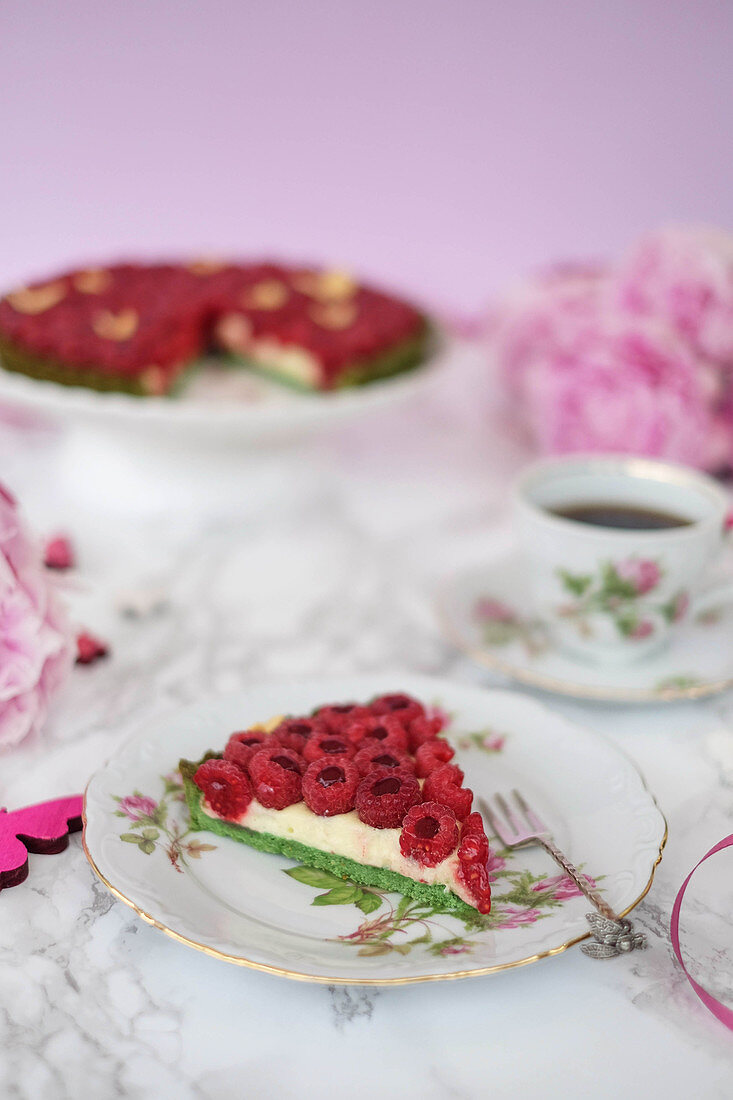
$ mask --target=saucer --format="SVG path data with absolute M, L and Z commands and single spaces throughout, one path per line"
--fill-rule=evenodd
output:
M 718 693 L 733 685 L 733 587 L 719 587 L 697 602 L 687 623 L 673 635 L 665 649 L 628 664 L 602 666 L 584 662 L 559 648 L 547 623 L 536 616 L 530 604 L 525 571 L 515 549 L 505 549 L 481 566 L 467 570 L 442 587 L 437 604 L 442 627 L 456 646 L 477 663 L 527 685 L 562 695 L 613 702 L 661 702 L 694 699 Z

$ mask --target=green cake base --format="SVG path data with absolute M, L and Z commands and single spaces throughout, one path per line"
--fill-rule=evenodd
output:
M 0 336 L 0 365 L 7 371 L 71 387 L 81 387 L 102 392 L 121 392 L 140 397 L 150 396 L 144 387 L 142 377 L 106 374 L 92 368 L 84 368 L 26 351 Z M 353 362 L 336 381 L 335 389 L 360 387 L 416 368 L 424 362 L 430 349 L 431 334 L 427 325 L 415 338 L 403 342 L 374 358 Z M 235 366 L 241 366 L 270 380 L 305 393 L 323 393 L 320 389 L 305 386 L 288 376 L 243 357 L 210 353 Z M 165 396 L 178 397 L 185 391 L 186 383 L 196 372 L 199 360 L 193 360 L 182 367 Z
M 304 865 L 327 871 L 347 881 L 409 896 L 436 910 L 475 916 L 478 911 L 445 887 L 421 883 L 390 870 L 356 862 L 351 859 L 308 846 L 297 841 L 253 831 L 243 826 L 210 817 L 201 809 L 202 793 L 193 781 L 193 776 L 201 763 L 218 755 L 208 752 L 198 763 L 181 759 L 179 766 L 191 819 L 191 830 L 207 831 L 236 840 L 258 850 L 296 860 Z

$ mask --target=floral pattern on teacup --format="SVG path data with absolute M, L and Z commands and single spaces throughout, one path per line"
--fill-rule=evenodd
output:
M 582 637 L 593 637 L 593 618 L 600 615 L 610 620 L 621 637 L 633 641 L 649 638 L 664 624 L 675 623 L 685 615 L 689 607 L 689 594 L 681 588 L 666 600 L 659 600 L 658 591 L 664 576 L 664 569 L 657 560 L 631 557 L 618 561 L 608 561 L 600 565 L 596 573 L 577 573 L 560 567 L 557 572 L 562 587 L 573 599 L 559 605 L 555 610 L 559 617 L 574 624 Z

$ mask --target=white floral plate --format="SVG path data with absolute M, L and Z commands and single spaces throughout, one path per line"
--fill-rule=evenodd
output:
M 559 845 L 594 878 L 618 912 L 629 911 L 648 890 L 666 838 L 665 820 L 634 765 L 610 743 L 516 693 L 483 690 L 417 675 L 368 675 L 259 686 L 241 694 L 210 699 L 153 723 L 121 748 L 88 784 L 85 800 L 84 848 L 92 867 L 114 894 L 170 936 L 218 958 L 287 977 L 331 983 L 388 984 L 466 977 L 515 967 L 562 951 L 588 934 L 587 903 L 542 852 L 532 849 L 510 854 L 494 844 L 491 865 L 495 898 L 491 914 L 466 920 L 396 895 L 359 887 L 206 832 L 190 832 L 176 767 L 179 756 L 197 759 L 207 748 L 220 748 L 231 731 L 279 713 L 303 713 L 326 701 L 369 698 L 387 691 L 407 691 L 446 711 L 451 718 L 448 735 L 457 749 L 457 757 L 477 795 L 519 787 L 553 828 Z
M 455 645 L 478 663 L 526 684 L 562 695 L 621 703 L 661 703 L 712 695 L 733 686 L 733 583 L 725 578 L 692 608 L 688 622 L 680 627 L 663 650 L 626 665 L 588 665 L 557 646 L 547 625 L 533 613 L 529 600 L 526 577 L 517 552 L 507 548 L 482 565 L 466 569 L 444 585 L 438 599 L 438 612 L 444 631 Z

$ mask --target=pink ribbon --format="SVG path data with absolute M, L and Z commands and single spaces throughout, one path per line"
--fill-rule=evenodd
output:
M 679 936 L 679 922 L 681 907 L 687 887 L 694 873 L 700 865 L 713 855 L 726 848 L 733 847 L 733 833 L 722 840 L 707 852 L 699 861 L 688 875 L 678 893 L 673 906 L 670 929 L 673 948 L 680 964 L 693 989 L 706 1008 L 721 1022 L 733 1031 L 733 1010 L 722 1003 L 693 979 L 683 961 Z

